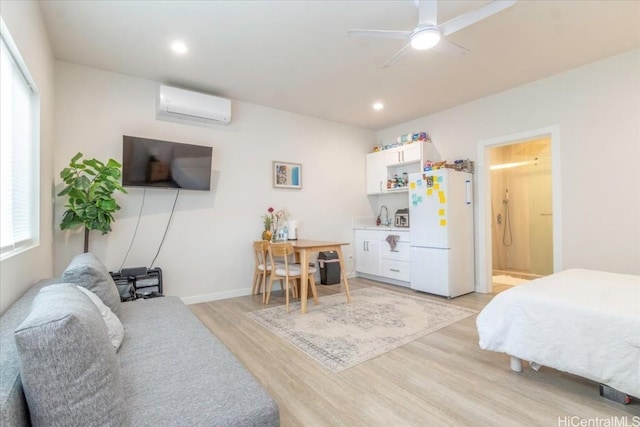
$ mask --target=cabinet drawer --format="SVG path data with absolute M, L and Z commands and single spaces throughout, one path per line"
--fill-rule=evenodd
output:
M 357 239 L 372 240 L 379 240 L 380 237 L 377 230 L 355 230 L 355 238 Z
M 409 282 L 410 280 L 410 263 L 405 261 L 399 261 L 386 259 L 382 259 L 382 270 L 381 275 L 387 277 L 398 280 Z
M 410 257 L 410 246 L 409 242 L 403 241 L 399 241 L 397 242 L 394 250 L 390 250 L 392 249 L 387 241 L 383 241 L 381 253 L 383 258 L 387 259 L 402 260 L 409 261 Z

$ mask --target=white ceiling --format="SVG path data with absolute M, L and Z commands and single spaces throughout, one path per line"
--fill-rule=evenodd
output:
M 408 51 L 388 69 L 379 67 L 405 44 L 402 40 L 363 39 L 346 36 L 349 28 L 411 30 L 417 25 L 417 9 L 412 1 L 148 1 L 49 1 L 40 2 L 56 58 L 61 60 L 157 81 L 172 85 L 371 129 L 380 129 L 454 106 L 632 49 L 640 47 L 640 1 L 560 1 L 520 0 L 515 6 L 451 35 L 448 39 L 470 50 L 469 54 L 459 57 L 432 51 Z M 485 0 L 463 1 L 442 0 L 439 4 L 439 23 L 485 4 Z M 187 42 L 189 53 L 179 58 L 168 49 L 169 44 L 177 38 Z M 384 101 L 385 110 L 374 112 L 370 105 L 377 100 Z

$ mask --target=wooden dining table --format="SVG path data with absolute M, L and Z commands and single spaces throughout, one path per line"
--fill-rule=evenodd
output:
M 308 275 L 309 257 L 311 253 L 323 251 L 335 251 L 338 257 L 342 279 L 345 289 L 347 302 L 350 302 L 350 295 L 347 274 L 344 265 L 345 265 L 343 256 L 341 246 L 350 244 L 351 243 L 311 240 L 300 240 L 288 241 L 292 244 L 301 264 L 301 277 L 305 279 Z M 308 286 L 304 280 L 305 285 L 300 288 L 301 310 L 302 314 L 306 314 L 307 308 Z

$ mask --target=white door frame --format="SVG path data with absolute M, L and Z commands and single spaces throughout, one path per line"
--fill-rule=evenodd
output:
M 478 279 L 476 291 L 489 294 L 492 290 L 492 239 L 490 234 L 492 217 L 491 216 L 491 184 L 489 164 L 489 150 L 494 147 L 511 144 L 544 137 L 549 137 L 551 141 L 552 194 L 553 256 L 553 271 L 558 272 L 562 270 L 562 220 L 561 199 L 560 132 L 558 124 L 548 127 L 530 130 L 479 141 L 476 174 L 478 181 L 478 258 Z

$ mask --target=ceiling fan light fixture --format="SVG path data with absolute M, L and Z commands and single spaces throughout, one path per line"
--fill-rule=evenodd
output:
M 426 28 L 418 31 L 413 34 L 410 41 L 412 48 L 416 50 L 424 50 L 429 49 L 433 47 L 438 44 L 441 38 L 440 31 L 436 28 Z

